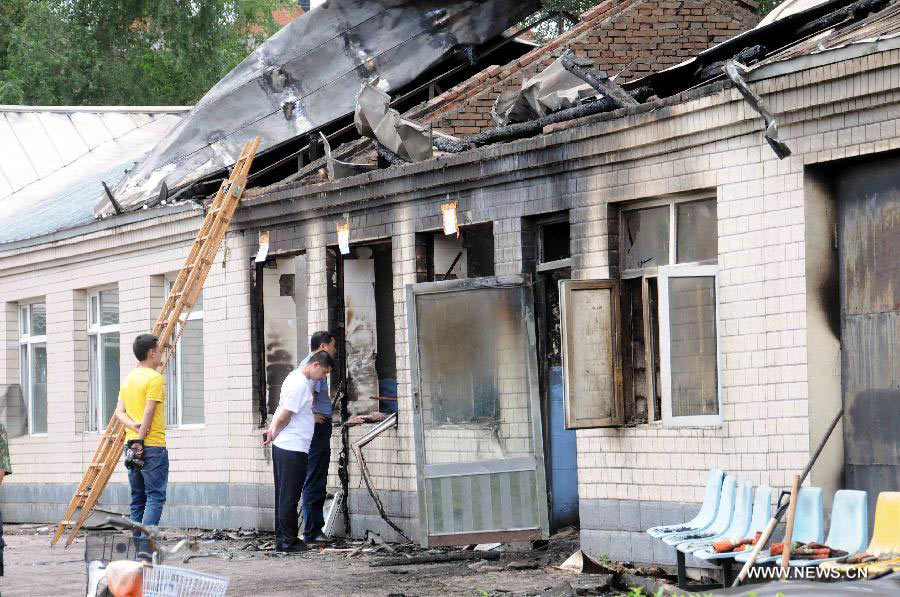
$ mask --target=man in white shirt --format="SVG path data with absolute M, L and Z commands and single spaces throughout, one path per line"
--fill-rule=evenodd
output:
M 304 365 L 290 373 L 285 379 L 282 385 L 279 405 L 264 436 L 264 445 L 272 445 L 272 452 L 275 487 L 275 511 L 276 551 L 299 552 L 308 549 L 304 541 L 298 539 L 298 506 L 306 476 L 308 454 L 315 427 L 313 412 L 314 384 L 324 379 L 334 366 L 334 359 L 326 352 L 322 351 L 311 356 Z

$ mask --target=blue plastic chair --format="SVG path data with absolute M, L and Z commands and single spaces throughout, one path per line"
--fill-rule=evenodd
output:
M 824 544 L 832 548 L 848 552 L 848 556 L 864 552 L 868 544 L 868 523 L 867 492 L 856 490 L 840 490 L 835 493 L 832 509 L 831 525 Z M 792 566 L 814 566 L 823 562 L 839 560 L 846 556 L 814 560 L 792 560 L 788 563 Z
M 746 533 L 739 537 L 730 537 L 734 540 L 754 537 L 756 533 L 764 530 L 772 516 L 772 508 L 773 490 L 768 486 L 761 486 L 756 489 L 753 506 L 752 515 L 749 527 Z M 707 561 L 714 560 L 721 560 L 734 558 L 736 554 L 731 552 L 721 553 L 716 553 L 711 547 L 692 553 L 696 557 Z
M 692 520 L 679 524 L 658 526 L 650 528 L 646 532 L 655 538 L 660 538 L 666 535 L 682 532 L 702 530 L 709 526 L 715 519 L 721 495 L 724 474 L 722 470 L 716 469 L 711 469 L 708 475 L 705 489 L 703 502 L 699 511 Z
M 822 542 L 824 537 L 824 498 L 823 489 L 816 487 L 806 487 L 800 489 L 796 508 L 792 541 L 807 543 L 813 541 Z M 782 556 L 771 556 L 768 549 L 761 552 L 756 561 L 757 565 L 779 560 Z M 734 557 L 737 562 L 746 562 L 750 556 L 750 551 Z
M 740 539 L 745 537 L 751 520 L 752 500 L 752 485 L 750 481 L 740 481 L 737 486 L 734 510 L 730 523 L 724 528 L 715 528 L 715 524 L 709 528 L 709 532 L 717 532 L 715 536 L 701 540 L 691 540 L 683 542 L 677 545 L 677 549 L 685 553 L 692 553 L 710 547 L 714 541 L 729 539 Z
M 727 475 L 724 480 L 718 511 L 715 518 L 710 526 L 705 529 L 675 533 L 664 536 L 662 539 L 666 544 L 674 546 L 689 540 L 700 540 L 709 538 L 717 534 L 726 528 L 730 524 L 734 509 L 736 482 L 736 478 L 732 475 Z M 722 530 L 715 532 L 710 531 L 714 528 Z

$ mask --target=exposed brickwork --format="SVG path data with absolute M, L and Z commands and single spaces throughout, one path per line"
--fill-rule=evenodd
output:
M 747 4 L 738 0 L 632 0 L 618 1 L 608 0 L 587 11 L 579 24 L 563 35 L 507 65 L 489 67 L 477 75 L 442 94 L 424 106 L 411 111 L 410 115 L 433 123 L 436 128 L 449 134 L 466 136 L 495 125 L 490 118 L 491 107 L 502 91 L 520 89 L 524 77 L 532 76 L 547 67 L 568 48 L 578 55 L 591 58 L 598 68 L 614 74 L 636 61 L 622 79 L 632 80 L 677 64 L 705 49 L 756 25 L 760 18 Z

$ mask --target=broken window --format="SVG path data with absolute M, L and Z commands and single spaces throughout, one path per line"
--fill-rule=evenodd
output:
M 203 331 L 203 296 L 202 291 L 198 296 L 182 330 L 182 323 L 177 324 L 174 334 L 182 333 L 176 344 L 174 357 L 169 361 L 166 370 L 166 425 L 173 426 L 198 425 L 204 423 L 204 354 Z M 166 296 L 170 295 L 174 280 L 170 279 L 166 281 Z
M 19 305 L 20 332 L 19 336 L 20 350 L 20 371 L 21 385 L 28 411 L 28 433 L 33 434 L 47 434 L 47 329 L 46 306 L 45 302 L 34 302 Z
M 350 254 L 343 256 L 343 295 L 345 336 L 344 349 L 350 383 L 348 408 L 352 415 L 367 414 L 378 411 L 388 413 L 397 412 L 397 370 L 396 365 L 392 249 L 390 240 L 351 247 Z
M 302 351 L 303 347 L 298 344 L 297 313 L 295 301 L 295 257 L 269 258 L 262 267 L 263 303 L 263 340 L 268 413 L 274 413 L 280 398 L 280 392 L 283 381 L 305 355 Z
M 571 256 L 570 243 L 570 228 L 567 212 L 560 215 L 561 219 L 548 221 L 544 223 L 538 221 L 537 228 L 539 232 L 538 255 L 538 264 L 544 264 L 557 262 L 567 259 Z
M 460 235 L 446 235 L 441 232 L 426 232 L 417 235 L 417 244 L 424 255 L 417 255 L 417 269 L 421 270 L 418 281 L 440 281 L 494 276 L 494 246 L 493 227 L 491 223 L 468 226 L 460 229 Z
M 89 375 L 88 408 L 88 431 L 101 431 L 113 415 L 117 404 L 120 380 L 119 292 L 117 288 L 108 288 L 90 293 L 88 299 L 88 353 Z
M 659 200 L 645 206 L 623 209 L 620 214 L 620 311 L 616 313 L 606 305 L 610 302 L 603 294 L 578 296 L 577 292 L 567 292 L 561 303 L 566 323 L 564 331 L 579 337 L 564 341 L 566 375 L 574 394 L 567 397 L 567 406 L 576 415 L 566 421 L 571 426 L 601 426 L 662 420 L 668 425 L 703 425 L 720 423 L 718 358 L 717 279 L 717 222 L 715 198 Z M 622 360 L 621 376 L 612 390 L 605 384 L 614 368 L 615 352 L 607 349 L 613 336 Z M 582 378 L 597 377 L 580 396 L 585 402 L 579 403 L 578 375 Z M 582 281 L 596 293 L 613 281 Z
M 621 226 L 623 254 L 623 270 L 632 270 L 669 264 L 670 242 L 670 206 L 660 206 L 623 212 Z

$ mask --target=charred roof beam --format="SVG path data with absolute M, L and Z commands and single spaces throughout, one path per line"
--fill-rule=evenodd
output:
M 609 78 L 607 73 L 595 68 L 593 62 L 588 58 L 577 57 L 571 50 L 567 50 L 561 57 L 561 64 L 568 71 L 584 81 L 598 92 L 621 108 L 633 107 L 639 105 L 637 101 L 622 88 Z
M 723 69 L 728 77 L 738 89 L 750 106 L 763 117 L 766 127 L 764 137 L 780 160 L 790 156 L 792 152 L 785 142 L 779 139 L 774 115 L 770 112 L 761 97 L 751 89 L 743 77 L 747 72 L 747 67 L 735 61 L 728 61 Z

